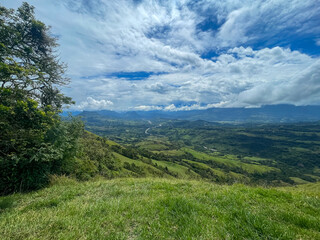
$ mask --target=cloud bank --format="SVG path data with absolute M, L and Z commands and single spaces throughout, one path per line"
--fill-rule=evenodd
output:
M 36 8 L 37 17 L 52 27 L 52 33 L 59 37 L 61 59 L 69 65 L 68 75 L 72 80 L 72 85 L 62 90 L 75 99 L 78 104 L 73 108 L 88 110 L 106 109 L 123 110 L 135 109 L 140 110 L 182 110 L 201 109 L 211 107 L 249 107 L 267 104 L 289 103 L 299 105 L 320 104 L 319 48 L 320 24 L 320 3 L 316 0 L 295 1 L 283 0 L 254 1 L 250 0 L 241 1 L 203 0 L 198 1 L 184 0 L 167 1 L 127 0 L 112 1 L 104 0 L 70 0 L 44 1 L 29 0 Z M 7 1 L 3 5 L 16 8 L 22 1 Z
M 79 110 L 101 110 L 109 108 L 113 105 L 113 102 L 112 102 L 108 100 L 97 100 L 91 97 L 87 97 L 87 100 L 82 102 L 76 106 L 76 109 Z

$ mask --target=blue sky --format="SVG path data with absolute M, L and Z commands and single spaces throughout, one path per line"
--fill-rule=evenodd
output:
M 256 107 L 267 104 L 320 105 L 320 0 L 202 0 L 198 1 L 184 0 L 149 0 L 120 0 L 116 1 L 102 0 L 29 0 L 28 2 L 36 7 L 36 17 L 53 28 L 51 33 L 59 37 L 59 56 L 68 66 L 67 74 L 72 80 L 70 86 L 61 90 L 78 102 L 72 109 L 85 110 L 109 109 L 114 110 L 179 110 L 202 109 L 213 107 Z M 1 4 L 7 7 L 17 8 L 23 1 L 1 0 Z

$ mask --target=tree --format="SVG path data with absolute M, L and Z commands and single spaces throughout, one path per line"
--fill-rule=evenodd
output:
M 58 40 L 50 35 L 49 27 L 34 18 L 34 7 L 24 2 L 21 7 L 16 10 L 10 9 L 0 6 L 0 195 L 20 190 L 27 190 L 36 189 L 45 185 L 48 181 L 49 174 L 63 171 L 62 167 L 74 154 L 74 144 L 79 136 L 83 126 L 79 123 L 62 123 L 59 114 L 63 105 L 73 103 L 71 99 L 60 92 L 59 87 L 68 84 L 69 80 L 63 76 L 66 66 L 59 59 L 55 51 Z
M 63 76 L 66 67 L 59 59 L 55 52 L 57 46 L 57 39 L 51 36 L 49 30 L 50 28 L 40 21 L 36 20 L 34 16 L 34 7 L 24 2 L 21 7 L 16 11 L 0 7 L 0 80 L 1 88 L 9 88 L 13 93 L 23 91 L 24 96 L 36 100 L 43 108 L 49 105 L 56 110 L 60 110 L 63 104 L 70 104 L 72 99 L 61 94 L 57 86 L 68 84 L 69 80 Z

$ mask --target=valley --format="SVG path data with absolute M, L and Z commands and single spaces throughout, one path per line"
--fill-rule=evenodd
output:
M 116 159 L 121 162 L 126 169 L 139 176 L 152 175 L 159 175 L 159 169 L 163 176 L 169 176 L 178 178 L 199 179 L 204 179 L 215 182 L 226 183 L 239 182 L 249 184 L 264 184 L 278 186 L 293 185 L 297 184 L 315 182 L 320 179 L 319 163 L 320 149 L 320 126 L 318 122 L 311 123 L 261 124 L 230 124 L 198 121 L 157 119 L 152 121 L 117 119 L 111 119 L 105 116 L 82 113 L 81 117 L 86 125 L 87 130 L 114 142 L 110 148 L 115 154 Z M 151 171 L 156 173 L 147 173 Z

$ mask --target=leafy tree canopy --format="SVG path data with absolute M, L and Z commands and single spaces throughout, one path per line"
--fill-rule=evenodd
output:
M 0 6 L 0 85 L 2 89 L 5 88 L 9 89 L 16 94 L 20 94 L 23 91 L 24 96 L 36 100 L 42 108 L 49 105 L 56 110 L 61 109 L 62 105 L 71 103 L 71 98 L 67 97 L 60 93 L 58 86 L 66 85 L 69 81 L 63 74 L 66 67 L 59 59 L 55 50 L 57 46 L 57 39 L 50 35 L 49 28 L 43 23 L 35 18 L 34 13 L 34 7 L 24 2 L 21 7 L 16 11 Z M 0 100 L 4 100 L 2 95 Z
M 63 95 L 58 88 L 68 83 L 68 79 L 64 77 L 65 65 L 61 63 L 55 51 L 57 44 L 57 39 L 51 36 L 48 27 L 34 17 L 34 8 L 27 3 L 23 3 L 21 7 L 16 10 L 10 9 L 0 6 L 0 195 L 16 191 L 36 189 L 47 184 L 49 174 L 63 173 L 68 163 L 74 159 L 77 140 L 81 133 L 83 126 L 81 122 L 74 121 L 69 123 L 61 121 L 59 115 L 63 105 L 72 103 L 71 98 Z

